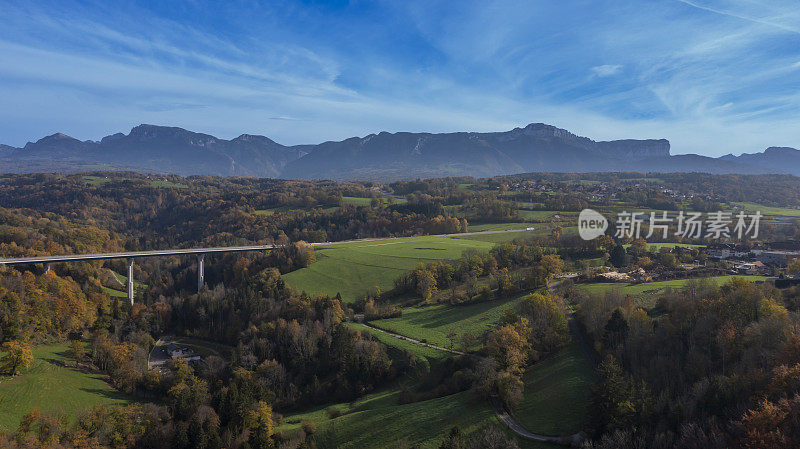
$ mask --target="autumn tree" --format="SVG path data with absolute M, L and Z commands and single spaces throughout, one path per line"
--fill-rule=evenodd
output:
M 534 293 L 523 298 L 516 308 L 517 312 L 527 320 L 531 329 L 529 341 L 536 352 L 549 353 L 563 346 L 569 339 L 569 331 L 564 307 L 561 298 L 556 296 Z
M 247 416 L 247 426 L 250 432 L 248 442 L 253 449 L 268 449 L 274 447 L 272 436 L 274 430 L 274 426 L 272 412 L 272 407 L 266 402 L 262 401 L 258 401 L 249 412 Z
M 83 342 L 79 340 L 73 340 L 69 343 L 68 350 L 68 355 L 75 360 L 76 366 L 80 361 L 80 360 L 84 358 L 86 353 L 85 346 Z
M 491 333 L 487 339 L 486 346 L 487 350 L 497 362 L 501 368 L 515 372 L 520 372 L 524 367 L 527 361 L 530 348 L 530 344 L 525 337 L 522 336 L 514 325 L 504 325 Z
M 788 265 L 787 270 L 790 274 L 795 275 L 800 274 L 800 258 L 798 258 L 794 260 Z
M 5 353 L 0 360 L 0 364 L 5 372 L 12 376 L 16 375 L 20 369 L 25 369 L 29 367 L 33 360 L 33 357 L 30 345 L 17 340 L 13 340 L 7 342 L 2 345 L 2 349 Z

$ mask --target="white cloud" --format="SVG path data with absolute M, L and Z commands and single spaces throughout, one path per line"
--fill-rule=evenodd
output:
M 590 68 L 596 77 L 606 77 L 616 75 L 620 73 L 623 67 L 622 65 L 601 65 Z
M 757 151 L 771 145 L 800 146 L 800 94 L 796 94 L 794 70 L 800 66 L 800 39 L 779 26 L 765 26 L 764 22 L 790 24 L 789 17 L 777 9 L 760 14 L 731 7 L 737 0 L 720 0 L 712 13 L 679 2 L 598 0 L 597 9 L 607 11 L 602 20 L 583 2 L 497 0 L 489 7 L 482 1 L 453 10 L 450 2 L 392 3 L 392 19 L 366 28 L 327 17 L 323 24 L 302 23 L 309 29 L 319 28 L 318 34 L 296 35 L 252 17 L 253 23 L 237 22 L 237 30 L 254 34 L 234 38 L 211 27 L 196 28 L 159 18 L 127 24 L 96 15 L 72 13 L 71 6 L 51 17 L 49 8 L 7 8 L 0 35 L 0 59 L 13 63 L 0 65 L 0 143 L 20 144 L 59 131 L 92 140 L 143 122 L 179 126 L 228 138 L 244 133 L 264 134 L 284 144 L 311 143 L 385 131 L 501 131 L 532 122 L 546 122 L 598 140 L 625 138 L 670 138 L 674 153 L 696 152 L 711 155 Z M 380 45 L 382 32 L 391 37 L 393 45 Z M 742 20 L 717 10 L 759 20 Z M 413 43 L 402 52 L 404 38 Z M 553 16 L 567 20 L 554 24 Z

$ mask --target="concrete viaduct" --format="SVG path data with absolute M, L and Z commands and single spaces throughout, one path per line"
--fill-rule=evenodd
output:
M 158 250 L 121 252 L 113 253 L 99 253 L 47 256 L 38 256 L 15 258 L 0 258 L 0 265 L 10 266 L 19 265 L 44 264 L 48 272 L 53 263 L 118 259 L 128 259 L 127 293 L 130 303 L 134 304 L 134 284 L 133 267 L 135 259 L 150 257 L 157 257 L 181 255 L 195 255 L 198 261 L 197 286 L 198 292 L 204 287 L 204 255 L 209 254 L 266 251 L 274 249 L 277 245 L 257 245 L 255 246 L 240 246 Z M 371 238 L 331 242 L 309 243 L 314 247 L 321 247 L 360 242 L 391 240 L 397 239 L 394 236 L 384 238 Z M 515 229 L 448 234 L 431 235 L 428 237 L 452 237 L 469 235 L 492 234 L 511 232 L 532 231 L 533 227 L 523 230 Z
M 70 255 L 24 257 L 20 258 L 0 258 L 0 265 L 12 266 L 17 265 L 44 264 L 48 272 L 53 263 L 118 259 L 128 259 L 127 291 L 128 298 L 132 305 L 134 301 L 134 279 L 133 270 L 134 260 L 138 258 L 182 255 L 196 255 L 198 263 L 198 278 L 197 287 L 199 292 L 204 285 L 204 258 L 206 254 L 264 251 L 274 249 L 275 245 L 262 245 L 256 246 L 213 247 L 209 248 L 179 249 L 122 252 L 114 253 L 101 253 Z

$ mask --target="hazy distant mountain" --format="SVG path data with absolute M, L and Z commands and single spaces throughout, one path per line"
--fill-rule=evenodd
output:
M 800 150 L 787 147 L 769 147 L 763 153 L 743 154 L 737 157 L 731 154 L 722 157 L 719 159 L 735 162 L 742 163 L 763 168 L 773 173 L 786 173 L 800 176 Z
M 173 173 L 184 175 L 201 174 L 316 179 L 380 179 L 385 180 L 445 176 L 487 176 L 528 172 L 588 172 L 611 171 L 739 173 L 761 173 L 776 172 L 797 174 L 799 151 L 786 148 L 770 148 L 764 153 L 716 159 L 697 155 L 671 155 L 668 140 L 641 140 L 595 141 L 549 125 L 537 123 L 505 132 L 483 133 L 382 133 L 313 145 L 283 146 L 263 136 L 245 135 L 229 140 L 173 127 L 142 125 L 133 128 L 129 134 L 118 133 L 105 137 L 99 142 L 78 140 L 60 133 L 48 136 L 18 149 L 0 144 L 0 172 L 75 172 L 89 170 L 126 170 Z
M 460 175 L 486 176 L 527 172 L 692 171 L 715 173 L 765 173 L 762 168 L 695 155 L 687 156 L 670 156 L 670 143 L 666 140 L 626 140 L 598 142 L 546 124 L 531 124 L 508 132 L 486 133 L 451 133 L 439 134 L 417 133 L 382 133 L 361 138 L 352 138 L 339 142 L 328 142 L 318 145 L 305 156 L 288 164 L 281 176 L 287 178 L 303 178 L 390 179 L 433 176 Z
M 89 169 L 120 169 L 174 173 L 183 175 L 202 174 L 269 177 L 277 177 L 288 162 L 301 156 L 299 151 L 281 145 L 263 136 L 243 135 L 231 140 L 223 140 L 210 135 L 192 132 L 179 128 L 148 125 L 134 127 L 128 135 L 119 133 L 105 137 L 99 142 L 83 142 L 60 133 L 43 138 L 22 148 L 1 154 L 0 167 L 5 171 L 26 172 L 28 164 L 38 170 L 51 166 L 50 171 L 74 172 Z

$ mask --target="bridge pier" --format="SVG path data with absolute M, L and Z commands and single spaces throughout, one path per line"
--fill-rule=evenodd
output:
M 45 273 L 47 273 L 51 271 L 52 267 L 51 268 L 51 263 L 46 263 L 45 266 Z
M 132 306 L 134 303 L 134 277 L 133 268 L 134 260 L 129 258 L 128 263 L 127 290 L 128 298 Z
M 197 290 L 199 294 L 204 285 L 204 258 L 205 254 L 199 254 L 197 257 Z

